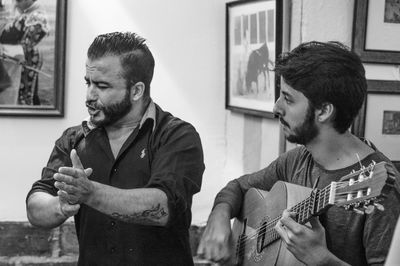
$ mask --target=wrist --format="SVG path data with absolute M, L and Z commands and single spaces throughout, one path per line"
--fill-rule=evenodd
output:
M 332 253 L 327 249 L 325 250 L 325 254 L 321 256 L 321 260 L 320 261 L 317 265 L 324 266 L 350 266 L 350 265 L 341 260 Z
M 82 203 L 84 203 L 89 206 L 94 207 L 92 206 L 96 205 L 96 200 L 99 189 L 100 184 L 94 181 L 90 181 L 92 180 L 88 181 L 91 183 L 91 189 L 87 196 L 85 201 Z
M 226 203 L 220 203 L 216 205 L 210 215 L 210 219 L 216 218 L 219 219 L 223 219 L 229 221 L 230 221 L 231 217 L 230 205 Z

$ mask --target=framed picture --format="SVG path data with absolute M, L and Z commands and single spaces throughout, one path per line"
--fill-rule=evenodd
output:
M 396 64 L 400 62 L 400 3 L 398 0 L 355 0 L 355 11 L 353 31 L 353 49 L 361 58 L 364 62 Z
M 368 96 L 353 126 L 353 133 L 358 136 L 367 138 L 373 142 L 378 148 L 380 150 L 398 166 L 400 166 L 400 140 L 400 81 L 392 81 L 370 80 L 368 82 Z
M 0 5 L 0 111 L 0 115 L 13 116 L 63 116 L 64 110 L 64 89 L 65 45 L 67 0 L 46 0 L 34 1 L 28 8 L 23 1 L 1 0 Z
M 254 0 L 250 1 L 242 1 L 230 2 L 226 4 L 226 109 L 264 117 L 273 118 L 273 107 L 279 93 L 279 80 L 275 75 L 273 69 L 275 65 L 276 56 L 280 54 L 282 49 L 282 1 L 268 0 Z

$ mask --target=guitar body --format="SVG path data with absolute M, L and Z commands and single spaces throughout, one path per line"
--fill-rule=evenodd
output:
M 278 181 L 269 192 L 252 188 L 246 193 L 240 217 L 234 221 L 232 230 L 235 243 L 238 243 L 238 239 L 243 236 L 247 237 L 245 244 L 237 245 L 236 255 L 242 254 L 236 262 L 237 264 L 245 266 L 256 266 L 279 265 L 285 266 L 296 265 L 304 265 L 294 257 L 291 252 L 286 249 L 286 244 L 283 240 L 279 239 L 271 243 L 260 252 L 257 247 L 257 237 L 249 238 L 257 234 L 257 230 L 263 223 L 271 221 L 275 218 L 280 216 L 284 210 L 290 208 L 310 195 L 312 189 L 305 187 L 280 181 Z

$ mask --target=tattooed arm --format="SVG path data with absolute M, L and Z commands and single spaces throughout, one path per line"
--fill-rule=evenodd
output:
M 164 192 L 158 189 L 154 188 L 124 189 L 120 189 L 94 182 L 92 182 L 94 186 L 94 190 L 93 194 L 86 202 L 87 205 L 101 212 L 111 216 L 119 220 L 130 223 L 135 223 L 147 225 L 165 226 L 168 220 L 168 210 L 167 197 Z
M 62 191 L 66 192 L 69 202 L 74 203 L 83 203 L 103 213 L 125 222 L 147 225 L 165 226 L 168 220 L 168 210 L 167 197 L 163 191 L 153 188 L 121 189 L 95 182 L 87 179 L 85 184 L 81 182 L 82 178 L 70 177 L 74 179 L 67 180 L 68 176 L 64 175 L 56 178 L 63 182 L 56 182 L 56 186 Z M 73 171 L 77 169 L 69 168 Z M 60 176 L 61 174 L 56 174 Z
M 166 194 L 162 190 L 155 188 L 122 189 L 99 183 L 88 179 L 92 172 L 90 168 L 84 169 L 75 150 L 71 151 L 71 160 L 74 167 L 60 167 L 58 173 L 54 174 L 55 186 L 59 190 L 58 194 L 71 204 L 78 204 L 83 203 L 103 213 L 125 222 L 147 225 L 166 226 L 169 217 L 168 202 Z

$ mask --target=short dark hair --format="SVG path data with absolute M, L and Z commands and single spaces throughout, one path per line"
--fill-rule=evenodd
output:
M 144 83 L 145 87 L 145 97 L 150 97 L 150 84 L 153 76 L 155 63 L 153 56 L 147 45 L 145 43 L 146 40 L 137 34 L 129 32 L 113 32 L 100 35 L 96 37 L 88 49 L 87 56 L 89 60 L 95 60 L 107 56 L 120 56 L 121 65 L 124 70 L 122 76 L 126 79 L 128 83 L 132 83 L 134 84 L 140 81 Z
M 333 127 L 340 133 L 344 133 L 351 125 L 354 119 L 357 115 L 364 101 L 367 91 L 367 85 L 365 75 L 365 71 L 359 56 L 352 52 L 344 45 L 338 42 L 328 42 L 326 43 L 313 41 L 301 44 L 290 52 L 282 54 L 276 63 L 275 70 L 278 75 L 282 76 L 285 82 L 296 90 L 302 92 L 312 105 L 316 108 L 322 107 L 322 104 L 329 102 L 335 107 L 336 111 L 333 121 Z

